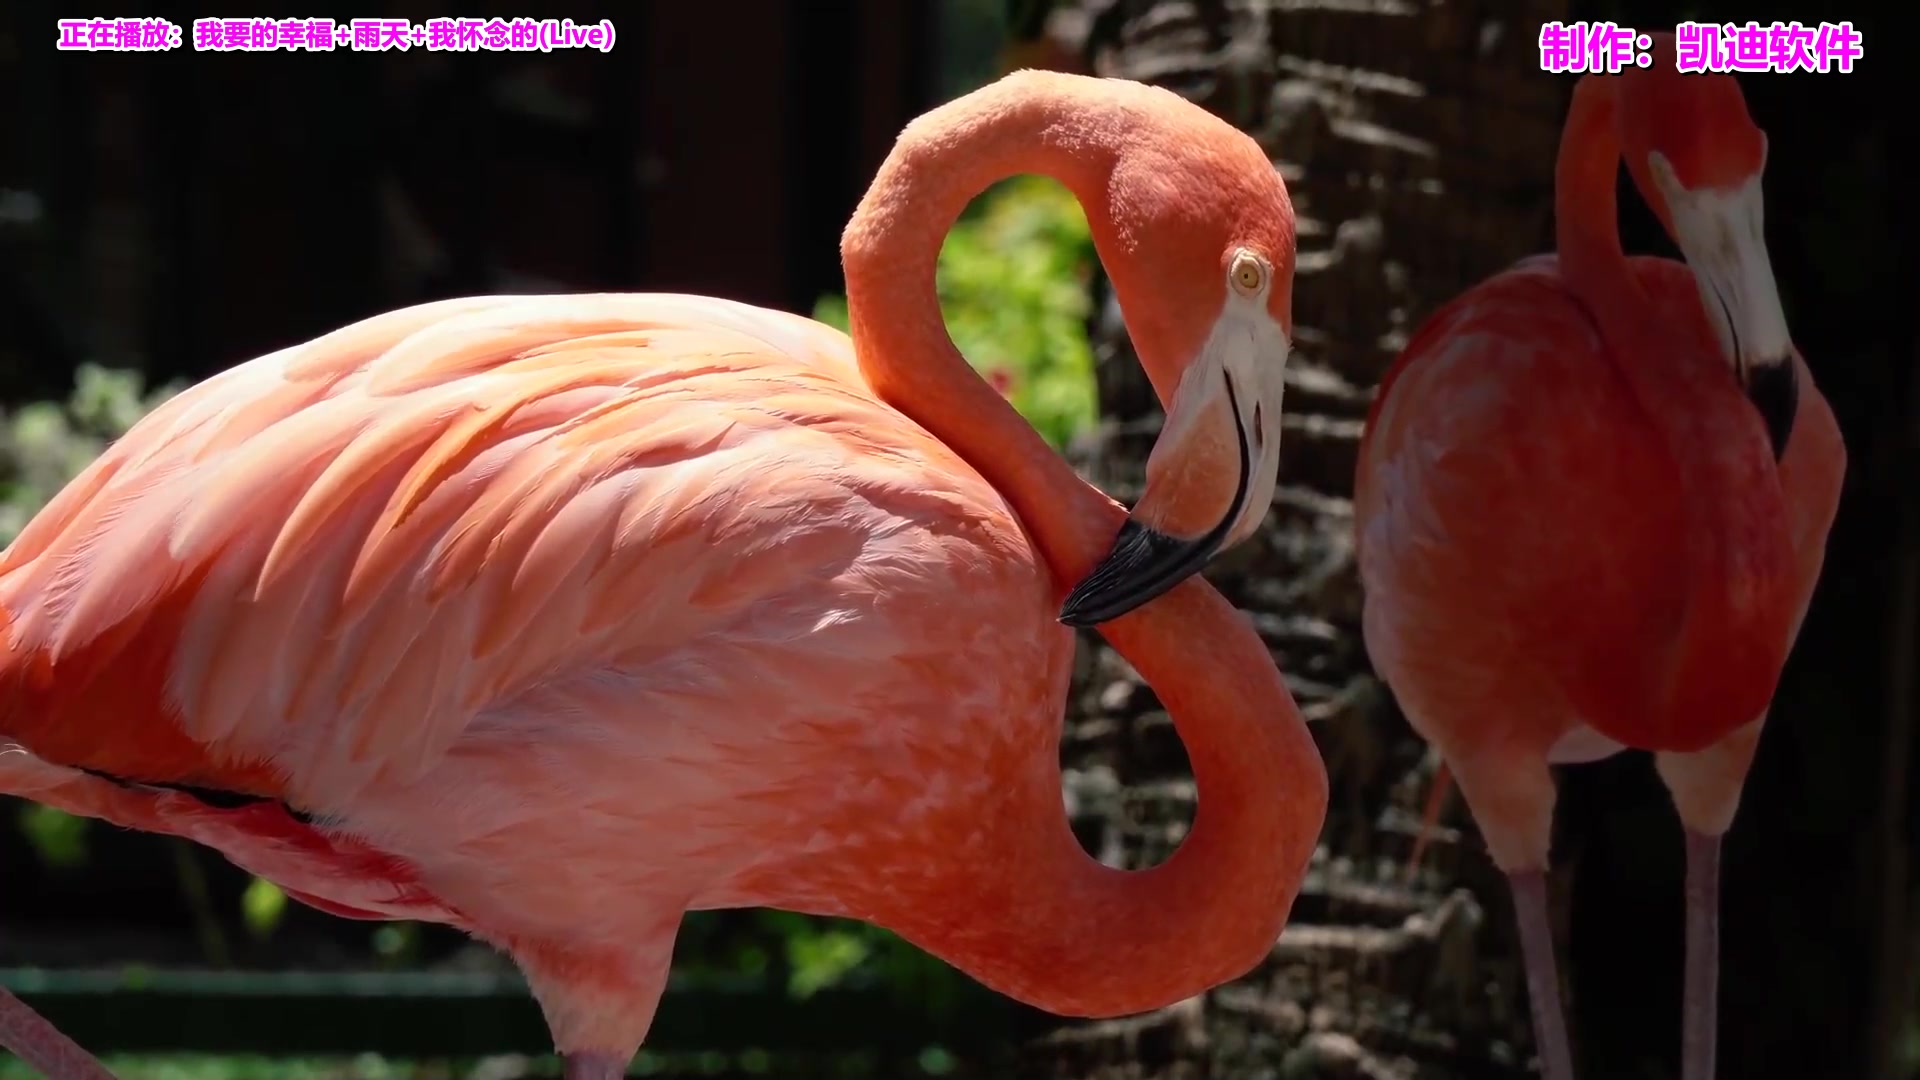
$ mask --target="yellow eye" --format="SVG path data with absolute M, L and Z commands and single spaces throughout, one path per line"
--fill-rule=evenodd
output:
M 1234 261 L 1231 274 L 1231 279 L 1238 289 L 1247 294 L 1257 293 L 1264 285 L 1266 277 L 1265 269 L 1256 257 L 1248 253 L 1241 253 Z

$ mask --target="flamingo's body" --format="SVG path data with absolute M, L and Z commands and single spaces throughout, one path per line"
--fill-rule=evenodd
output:
M 1242 370 L 1210 342 L 1201 295 L 1229 326 L 1250 317 L 1223 277 L 1259 255 L 1261 303 L 1290 286 L 1293 234 L 1283 186 L 1252 142 L 1172 95 L 1131 84 L 1032 74 L 1010 77 L 910 126 L 846 236 L 853 338 L 796 316 L 690 295 L 487 297 L 398 310 L 238 367 L 169 401 L 120 440 L 35 518 L 0 562 L 0 744 L 0 792 L 208 844 L 307 903 L 348 917 L 425 919 L 459 926 L 505 948 L 528 975 L 573 1078 L 619 1074 L 647 1031 L 685 910 L 758 905 L 866 919 L 895 929 L 1000 990 L 1060 1012 L 1101 1015 L 1155 1007 L 1242 973 L 1264 954 L 1283 922 L 1321 820 L 1326 779 L 1269 655 L 1221 597 L 1194 581 L 1106 629 L 1175 710 L 1216 726 L 1220 746 L 1193 739 L 1205 810 L 1180 856 L 1142 875 L 1106 870 L 1080 852 L 1061 813 L 1056 750 L 1073 637 L 1054 620 L 1065 586 L 1092 570 L 1123 514 L 1064 465 L 961 360 L 939 328 L 931 264 L 947 222 L 986 181 L 1023 168 L 1055 172 L 1077 191 L 1136 306 L 1155 375 Z M 1218 445 L 1167 454 L 1188 472 L 1165 519 L 1235 483 L 1262 496 L 1258 472 L 1216 475 Z M 1222 195 L 1162 206 L 1124 173 L 1142 160 L 1202 173 Z M 1172 402 L 1193 432 L 1220 435 L 1216 387 Z M 1125 569 L 1078 593 L 1124 609 L 1140 575 Z M 17 1008 L 0 1014 L 0 1042 L 27 1038 Z M 1173 259 L 1126 280 L 1135 254 Z M 43 1053 L 42 1068 L 95 1075 Z
M 1440 752 L 1454 776 L 1466 760 L 1507 749 L 1566 765 L 1601 760 L 1629 747 L 1684 752 L 1716 746 L 1760 716 L 1821 569 L 1826 533 L 1836 508 L 1845 451 L 1832 412 L 1797 355 L 1801 392 L 1791 441 L 1777 468 L 1792 532 L 1792 619 L 1754 627 L 1778 638 L 1728 656 L 1701 656 L 1699 668 L 1658 694 L 1647 685 L 1676 664 L 1684 613 L 1675 598 L 1690 586 L 1681 552 L 1680 493 L 1663 446 L 1620 436 L 1647 422 L 1624 382 L 1605 364 L 1602 342 L 1550 256 L 1535 256 L 1491 278 L 1431 316 L 1384 379 L 1369 420 L 1357 510 L 1368 593 L 1366 632 L 1370 658 L 1390 679 L 1412 726 Z M 1636 256 L 1628 264 L 1665 322 L 1700 345 L 1673 358 L 1675 364 L 1714 363 L 1712 334 L 1684 263 Z M 1534 855 L 1545 837 L 1531 826 L 1503 846 Z M 1722 409 L 1731 421 L 1749 407 L 1730 386 Z M 1496 816 L 1482 832 L 1497 833 L 1504 823 Z M 1739 663 L 1750 654 L 1762 677 Z
M 635 941 L 670 943 L 680 909 L 764 904 L 856 915 L 887 906 L 862 892 L 956 894 L 958 882 L 931 880 L 994 864 L 968 847 L 1005 841 L 981 810 L 1059 794 L 1040 766 L 1060 713 L 1072 637 L 1054 623 L 1055 585 L 1004 500 L 975 470 L 898 413 L 849 390 L 847 343 L 797 317 L 694 296 L 492 297 L 404 310 L 236 370 L 168 402 L 46 509 L 0 563 L 0 598 L 17 651 L 0 675 L 11 737 L 34 751 L 0 760 L 9 777 L 36 770 L 61 785 L 24 793 L 67 809 L 192 836 L 326 911 L 454 923 L 510 946 L 562 938 L 569 949 L 629 961 Z M 131 789 L 76 770 L 254 796 L 266 803 L 210 812 L 199 798 Z M 836 861 L 898 842 L 886 859 L 930 879 L 881 881 Z M 344 823 L 355 841 L 337 842 L 286 815 L 279 802 Z
M 1513 880 L 1545 1075 L 1568 1080 L 1570 1067 L 1543 900 L 1555 792 L 1548 764 L 1594 761 L 1629 747 L 1654 751 L 1689 838 L 1686 1080 L 1711 1077 L 1718 839 L 1731 824 L 1768 704 L 1818 579 L 1846 460 L 1836 421 L 1787 335 L 1759 234 L 1759 167 L 1765 148 L 1729 78 L 1674 75 L 1670 36 L 1660 37 L 1651 70 L 1582 80 L 1563 140 L 1558 178 L 1559 255 L 1532 258 L 1470 290 L 1432 316 L 1413 337 L 1380 388 L 1367 427 L 1355 486 L 1367 649 L 1409 718 L 1457 781 L 1496 862 Z M 1690 261 L 1621 256 L 1615 231 L 1613 187 L 1622 154 Z

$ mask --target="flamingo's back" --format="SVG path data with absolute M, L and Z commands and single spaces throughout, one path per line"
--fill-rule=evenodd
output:
M 939 686 L 936 657 L 1003 621 L 968 614 L 997 596 L 1004 622 L 1037 625 L 1053 590 L 1010 510 L 971 468 L 863 388 L 844 336 L 806 319 L 695 296 L 484 297 L 403 309 L 241 366 L 169 400 L 112 447 L 35 518 L 0 561 L 0 749 L 0 790 L 209 843 L 330 911 L 462 921 L 457 905 L 411 885 L 422 863 L 440 879 L 515 873 L 501 849 L 535 860 L 523 822 L 540 819 L 554 859 L 564 813 L 631 813 L 674 802 L 695 822 L 702 799 L 727 800 L 741 821 L 781 814 L 771 795 L 800 782 L 843 783 L 823 755 L 858 749 L 816 733 L 790 754 L 753 754 L 754 739 L 794 739 L 779 723 L 831 707 L 871 724 L 878 694 L 896 687 L 905 722 L 921 700 L 987 710 L 982 693 Z M 917 632 L 909 609 L 936 589 L 954 588 L 960 630 Z M 1014 669 L 1049 664 L 1061 644 L 1009 638 L 980 645 Z M 472 881 L 470 895 L 511 901 L 500 881 Z M 559 893 L 570 885 L 521 872 L 517 885 Z M 580 791 L 554 790 L 562 756 Z M 791 773 L 745 773 L 772 760 Z M 352 835 L 323 826 L 351 817 Z M 837 678 L 836 695 L 808 690 Z

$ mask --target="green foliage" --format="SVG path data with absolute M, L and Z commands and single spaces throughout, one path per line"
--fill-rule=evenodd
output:
M 793 998 L 804 999 L 823 989 L 837 984 L 850 972 L 859 967 L 873 952 L 870 942 L 861 935 L 844 929 L 815 930 L 804 928 L 787 936 L 786 947 L 789 966 L 788 991 Z
M 395 970 L 414 966 L 419 958 L 422 942 L 421 924 L 410 922 L 381 923 L 372 933 L 373 948 L 384 969 Z
M 277 886 L 267 880 L 254 877 L 242 895 L 241 904 L 243 918 L 250 932 L 262 939 L 269 937 L 278 925 L 285 911 L 287 897 Z
M 67 402 L 34 402 L 0 416 L 0 543 L 10 543 L 34 513 L 142 416 L 177 391 L 172 385 L 146 393 L 139 372 L 111 370 L 87 363 L 76 371 L 76 389 Z
M 770 909 L 753 910 L 748 932 L 728 942 L 716 937 L 714 913 L 692 912 L 682 927 L 680 967 L 757 976 L 770 974 L 782 977 L 787 995 L 797 1001 L 855 979 L 874 980 L 933 1016 L 944 1015 L 967 985 L 954 969 L 888 931 L 859 922 L 829 919 Z
M 84 865 L 87 860 L 86 831 L 87 819 L 76 817 L 37 803 L 28 803 L 21 807 L 18 824 L 44 866 L 66 869 Z
M 1092 354 L 1085 330 L 1091 304 L 1088 284 L 1096 258 L 1085 216 L 1071 194 L 1057 182 L 1039 177 L 1018 177 L 998 185 L 975 201 L 947 238 L 940 255 L 936 286 L 948 327 L 957 346 L 976 368 L 1002 386 L 1013 405 L 1056 447 L 1093 425 L 1097 414 Z M 813 317 L 843 330 L 847 328 L 846 300 L 841 296 L 827 296 L 817 303 Z
M 115 1076 L 130 1080 L 393 1080 L 430 1075 L 426 1072 L 400 1071 L 381 1059 L 370 1056 L 358 1061 L 319 1059 L 274 1060 L 258 1057 L 185 1054 L 130 1057 L 109 1057 L 106 1063 Z M 38 1080 L 40 1074 L 15 1061 L 0 1062 L 0 1080 Z
M 179 1053 L 171 1054 L 108 1055 L 103 1062 L 121 1080 L 447 1080 L 452 1077 L 488 1077 L 497 1080 L 552 1080 L 560 1075 L 560 1062 L 552 1055 L 414 1060 L 387 1058 L 374 1054 L 273 1058 L 245 1054 L 229 1055 Z M 880 1072 L 871 1058 L 778 1055 L 751 1048 L 732 1054 L 716 1052 L 663 1054 L 643 1049 L 634 1061 L 629 1075 L 644 1077 L 691 1077 L 727 1072 L 778 1078 L 797 1075 L 845 1080 L 883 1076 L 893 1080 L 954 1076 L 960 1063 L 941 1047 L 929 1047 L 906 1072 Z M 0 1080 L 42 1080 L 41 1075 L 14 1058 L 0 1058 Z

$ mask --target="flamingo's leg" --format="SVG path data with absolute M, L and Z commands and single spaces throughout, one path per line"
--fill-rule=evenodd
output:
M 1561 1000 L 1548 902 L 1547 878 L 1556 792 L 1546 753 L 1509 745 L 1478 754 L 1447 755 L 1443 747 L 1445 762 L 1485 840 L 1492 860 L 1507 876 L 1511 890 L 1543 1080 L 1573 1080 L 1571 1048 Z
M 29 1066 L 41 1072 L 50 1080 L 117 1080 L 95 1057 L 59 1031 L 30 1007 L 6 990 L 0 988 L 0 1046 L 12 1052 Z
M 1765 719 L 1765 715 L 1699 752 L 1656 754 L 1656 768 L 1673 798 L 1685 834 L 1685 940 L 1681 1050 L 1681 1080 L 1713 1080 L 1717 1054 L 1717 987 L 1721 838 L 1731 826 Z
M 1553 939 L 1548 908 L 1546 875 L 1543 870 L 1509 873 L 1529 995 L 1535 1039 L 1543 1080 L 1574 1080 L 1571 1052 L 1560 994 Z
M 668 982 L 676 936 L 686 903 L 661 901 L 658 909 L 664 913 L 653 933 L 632 933 L 619 954 L 573 952 L 550 946 L 525 946 L 514 955 L 543 1011 L 563 1063 L 563 1080 L 623 1080 L 646 1036 Z
M 1717 1034 L 1718 915 L 1721 837 L 1686 829 L 1685 836 L 1686 848 L 1684 978 L 1681 1080 L 1713 1080 L 1715 1073 Z
M 624 1080 L 629 1062 L 618 1059 L 617 1055 L 609 1054 L 580 1053 L 564 1055 L 564 1080 Z

